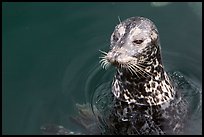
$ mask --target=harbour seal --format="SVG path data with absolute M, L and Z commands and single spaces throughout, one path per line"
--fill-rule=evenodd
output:
M 104 55 L 101 60 L 101 65 L 105 68 L 110 65 L 116 66 L 117 71 L 112 82 L 113 104 L 114 104 L 110 115 L 105 120 L 106 129 L 104 134 L 176 134 L 182 134 L 183 132 L 185 120 L 187 116 L 188 110 L 187 102 L 183 99 L 181 94 L 175 88 L 170 78 L 164 69 L 164 66 L 162 62 L 160 45 L 159 34 L 157 28 L 151 20 L 143 17 L 132 17 L 125 20 L 115 27 L 115 29 L 111 36 L 110 52 L 101 51 Z

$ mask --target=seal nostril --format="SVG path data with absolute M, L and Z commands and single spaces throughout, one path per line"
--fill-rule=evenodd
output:
M 133 43 L 136 44 L 140 44 L 144 41 L 142 40 L 134 40 Z

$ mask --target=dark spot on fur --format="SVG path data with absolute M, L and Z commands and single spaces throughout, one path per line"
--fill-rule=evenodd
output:
M 154 67 L 156 64 L 156 60 L 154 60 L 153 63 Z
M 151 66 L 149 66 L 145 69 L 150 70 L 151 68 Z
M 167 100 L 167 98 L 168 97 L 164 96 L 164 99 Z
M 166 94 L 164 95 L 168 97 L 168 93 L 167 92 L 163 93 Z
M 159 86 L 158 85 L 157 90 L 162 91 L 161 86 Z
M 156 72 L 153 73 L 155 77 L 159 74 Z
M 155 95 L 158 96 L 158 92 L 156 92 Z
M 160 72 L 161 68 L 159 65 L 156 67 L 155 66 L 155 71 Z
M 155 82 L 152 82 L 151 85 L 154 89 L 155 87 Z
M 146 81 L 150 81 L 151 79 L 150 75 L 149 77 L 146 78 Z
M 141 83 L 139 83 L 138 86 L 138 90 L 140 91 L 144 91 L 145 89 L 143 84 Z
M 171 85 L 170 84 L 167 80 L 165 81 L 167 85 Z
M 168 92 L 169 90 L 169 89 L 166 84 L 165 87 L 167 90 Z

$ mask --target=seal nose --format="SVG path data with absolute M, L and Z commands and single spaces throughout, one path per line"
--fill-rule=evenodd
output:
M 109 52 L 108 53 L 106 57 L 106 58 L 110 63 L 115 64 L 117 63 L 117 59 L 118 57 L 121 53 L 118 52 L 114 50 Z

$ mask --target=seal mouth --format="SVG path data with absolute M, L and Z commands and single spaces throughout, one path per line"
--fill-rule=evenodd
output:
M 110 66 L 112 65 L 118 68 L 123 70 L 127 70 L 129 72 L 133 75 L 135 75 L 139 77 L 139 75 L 143 76 L 143 77 L 152 75 L 150 71 L 149 73 L 145 68 L 146 68 L 145 63 L 146 61 L 144 59 L 140 59 L 137 57 L 129 56 L 125 54 L 119 52 L 115 52 L 111 51 L 107 52 L 99 50 L 103 55 L 100 57 L 98 58 L 101 58 L 100 63 L 102 67 L 102 68 L 106 69 Z

